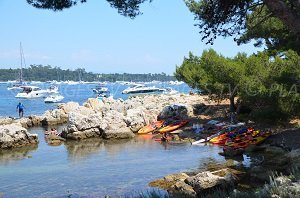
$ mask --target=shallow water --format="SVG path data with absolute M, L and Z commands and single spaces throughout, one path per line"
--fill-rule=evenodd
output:
M 217 153 L 222 149 L 216 146 L 192 146 L 189 144 L 164 144 L 153 141 L 149 135 L 143 136 L 138 136 L 132 140 L 112 141 L 105 141 L 97 139 L 90 139 L 77 142 L 75 141 L 69 141 L 59 146 L 50 146 L 45 142 L 42 128 L 32 128 L 30 132 L 39 134 L 40 143 L 36 146 L 33 146 L 0 153 L 0 191 L 4 197 L 66 197 L 71 194 L 76 196 L 99 197 L 103 197 L 107 194 L 117 196 L 132 195 L 133 192 L 144 192 L 149 189 L 148 183 L 165 175 L 182 171 L 194 171 L 200 169 L 204 169 L 208 163 L 224 163 L 225 159 Z

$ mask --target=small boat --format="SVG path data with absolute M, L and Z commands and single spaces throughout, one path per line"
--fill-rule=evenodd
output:
M 109 93 L 111 92 L 107 91 L 105 92 L 100 93 L 97 95 L 97 99 L 103 100 L 101 99 L 105 98 L 113 98 L 113 96 Z
M 162 126 L 164 122 L 165 121 L 154 121 L 156 122 L 152 122 L 148 125 L 142 128 L 138 131 L 138 134 L 146 134 L 154 131 L 154 130 L 159 128 L 162 127 Z
M 93 90 L 93 92 L 97 94 L 101 94 L 107 92 L 108 92 L 108 88 L 103 85 L 105 84 L 100 84 L 96 86 Z
M 58 94 L 58 87 L 56 86 L 50 86 L 46 91 L 48 92 L 46 93 L 53 94 Z
M 18 93 L 15 97 L 18 98 L 30 99 L 31 98 L 40 98 L 45 96 L 46 93 L 47 95 L 47 90 L 43 90 L 40 88 L 36 86 L 21 86 L 22 90 L 22 91 Z
M 121 92 L 123 93 L 121 94 L 127 94 L 142 93 L 159 92 L 163 92 L 164 90 L 165 89 L 161 89 L 154 86 L 150 86 L 150 87 L 140 84 L 135 84 L 134 86 L 127 88 Z
M 47 103 L 54 103 L 61 102 L 64 98 L 64 96 L 57 94 L 51 94 L 53 95 L 49 95 L 49 96 L 45 98 L 44 102 Z

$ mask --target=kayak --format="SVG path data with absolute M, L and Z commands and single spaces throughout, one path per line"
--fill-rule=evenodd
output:
M 146 126 L 142 128 L 138 131 L 138 134 L 146 134 L 152 132 L 158 128 L 162 127 L 162 126 L 164 122 L 165 121 L 156 121 L 154 122 L 153 122 Z
M 267 138 L 270 136 L 270 133 L 265 133 L 263 134 L 256 134 L 254 137 L 251 135 L 249 135 L 243 138 L 239 139 L 238 139 L 231 141 L 228 140 L 225 144 L 225 145 L 236 149 L 241 148 L 245 148 L 250 145 L 257 145 L 261 143 Z M 257 133 L 257 131 L 255 132 Z
M 158 130 L 157 132 L 161 133 L 165 133 L 173 131 L 183 126 L 188 123 L 188 120 L 178 120 L 180 121 L 176 121 L 166 126 L 159 129 Z

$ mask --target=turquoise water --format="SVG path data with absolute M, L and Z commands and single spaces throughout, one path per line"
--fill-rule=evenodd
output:
M 224 163 L 225 159 L 217 153 L 222 149 L 216 146 L 192 146 L 189 144 L 164 144 L 154 141 L 148 136 L 138 136 L 132 140 L 112 141 L 106 141 L 91 139 L 78 142 L 69 141 L 59 146 L 50 146 L 44 141 L 42 128 L 32 128 L 30 132 L 39 134 L 40 143 L 36 146 L 19 149 L 11 151 L 3 151 L 0 155 L 0 191 L 3 197 L 68 197 L 68 195 L 77 195 L 71 197 L 103 197 L 108 194 L 114 197 L 118 196 L 131 195 L 135 192 L 145 191 L 151 189 L 148 185 L 149 182 L 169 174 L 176 173 L 182 171 L 191 171 L 205 168 L 206 164 L 211 162 L 216 163 Z
M 6 116 L 19 117 L 16 111 L 16 107 L 18 102 L 22 102 L 25 107 L 24 116 L 28 116 L 33 114 L 37 115 L 41 115 L 47 110 L 56 108 L 57 104 L 49 104 L 44 103 L 44 98 L 36 99 L 20 99 L 14 98 L 18 92 L 12 91 L 7 90 L 7 84 L 0 84 L 0 116 Z M 59 92 L 66 98 L 61 102 L 68 102 L 73 101 L 78 102 L 81 104 L 85 102 L 89 98 L 97 97 L 92 90 L 97 85 L 93 84 L 81 84 L 75 85 L 59 84 Z M 107 86 L 115 99 L 119 98 L 126 99 L 128 98 L 128 95 L 120 93 L 129 86 L 116 83 L 108 83 Z M 167 87 L 171 87 L 176 90 L 182 93 L 187 93 L 190 89 L 186 84 L 176 85 L 170 85 L 166 83 L 161 84 L 154 84 L 155 86 L 163 88 Z M 38 86 L 42 88 L 47 88 L 51 85 L 47 83 L 42 83 L 44 84 L 33 85 Z

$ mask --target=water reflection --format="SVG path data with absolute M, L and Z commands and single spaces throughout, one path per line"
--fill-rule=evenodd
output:
M 103 140 L 98 138 L 94 138 L 90 139 L 86 139 L 79 141 L 66 141 L 64 144 L 68 155 L 68 159 L 72 161 L 78 161 L 96 154 L 100 152 L 103 148 Z
M 36 150 L 37 150 L 38 146 L 37 144 L 33 144 L 35 145 L 30 145 L 19 148 L 17 148 L 6 150 L 1 150 L 0 148 L 0 165 L 8 165 L 16 162 L 16 161 L 31 157 L 30 153 L 31 153 Z

